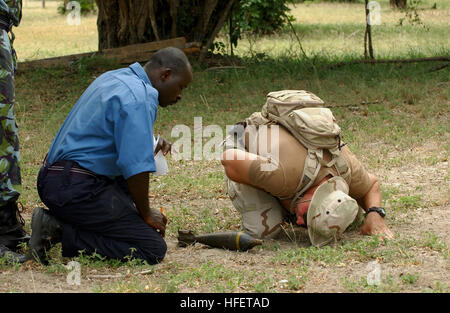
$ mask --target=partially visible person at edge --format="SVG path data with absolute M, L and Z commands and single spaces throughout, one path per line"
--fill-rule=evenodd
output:
M 11 30 L 13 26 L 18 26 L 21 20 L 22 14 L 22 0 L 0 0 L 0 69 L 1 73 L 0 80 L 0 258 L 4 257 L 13 262 L 24 263 L 28 258 L 26 255 L 19 253 L 20 247 L 20 243 L 27 242 L 30 238 L 24 229 L 25 222 L 18 207 L 18 199 L 20 195 L 21 180 L 18 129 L 16 122 L 14 110 L 15 93 L 14 84 L 14 78 L 17 67 L 17 59 L 15 51 L 13 48 L 14 34 Z
M 239 136 L 237 142 L 230 135 L 227 139 L 222 159 L 227 181 L 227 192 L 235 208 L 241 213 L 243 229 L 249 234 L 258 238 L 276 238 L 281 232 L 281 226 L 286 220 L 307 229 L 311 243 L 316 246 L 322 246 L 337 238 L 333 228 L 338 228 L 339 235 L 356 219 L 360 206 L 367 213 L 360 232 L 366 235 L 379 235 L 383 238 L 393 239 L 393 234 L 384 222 L 385 210 L 381 207 L 382 197 L 378 180 L 376 176 L 368 172 L 347 146 L 343 146 L 341 152 L 351 170 L 351 181 L 346 181 L 340 177 L 335 168 L 322 166 L 314 182 L 309 189 L 305 191 L 294 205 L 295 211 L 291 213 L 291 204 L 303 175 L 304 166 L 308 151 L 286 128 L 275 124 L 278 129 L 278 160 L 266 149 L 260 149 L 259 144 L 265 142 L 269 148 L 274 125 L 268 125 L 266 134 L 259 128 L 247 127 L 246 122 L 236 124 L 246 127 L 235 133 Z M 324 163 L 330 162 L 330 154 L 324 149 Z M 273 165 L 274 170 L 261 170 L 263 165 Z M 252 145 L 258 148 L 252 153 L 248 150 Z
M 193 75 L 191 66 L 184 52 L 178 48 L 170 47 L 157 51 L 143 67 L 137 62 L 128 67 L 107 72 L 95 79 L 78 100 L 55 137 L 38 175 L 37 184 L 39 196 L 48 209 L 34 208 L 31 224 L 32 230 L 29 246 L 32 257 L 44 264 L 48 263 L 48 251 L 53 243 L 62 242 L 62 256 L 75 257 L 82 251 L 85 255 L 97 254 L 112 259 L 126 260 L 130 257 L 143 260 L 151 264 L 158 263 L 164 258 L 167 248 L 164 238 L 167 219 L 160 211 L 150 207 L 148 196 L 149 188 L 149 173 L 156 171 L 154 156 L 160 149 L 165 156 L 170 150 L 171 144 L 162 139 L 153 147 L 153 128 L 157 115 L 157 106 L 165 107 L 174 104 L 181 99 L 183 90 L 191 83 Z

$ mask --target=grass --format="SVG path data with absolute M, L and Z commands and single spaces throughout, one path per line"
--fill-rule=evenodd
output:
M 192 132 L 195 117 L 202 117 L 203 126 L 216 125 L 223 129 L 259 110 L 269 91 L 283 89 L 307 89 L 319 95 L 333 111 L 343 131 L 345 141 L 369 171 L 379 174 L 383 191 L 383 200 L 389 216 L 387 221 L 400 230 L 408 225 L 406 218 L 398 218 L 423 209 L 432 210 L 431 203 L 448 206 L 449 172 L 445 173 L 439 186 L 412 181 L 414 189 L 400 183 L 393 185 L 390 171 L 411 167 L 413 172 L 425 166 L 442 167 L 447 162 L 450 143 L 449 102 L 449 69 L 430 72 L 436 63 L 422 63 L 402 65 L 388 64 L 371 66 L 355 65 L 329 70 L 329 64 L 361 57 L 363 23 L 360 4 L 316 3 L 297 5 L 292 12 L 298 21 L 293 24 L 309 57 L 306 61 L 298 51 L 298 44 L 289 31 L 252 41 L 252 51 L 246 38 L 241 42 L 236 52 L 240 58 L 232 59 L 245 68 L 216 71 L 204 71 L 206 65 L 194 62 L 194 80 L 184 94 L 181 104 L 159 110 L 155 131 L 173 142 L 179 138 L 171 136 L 173 125 L 188 125 Z M 74 258 L 82 265 L 83 284 L 87 284 L 89 276 L 117 274 L 115 279 L 94 280 L 87 291 L 100 292 L 268 292 L 329 291 L 331 287 L 316 280 L 316 273 L 335 272 L 344 278 L 331 280 L 338 291 L 363 292 L 390 292 L 405 291 L 448 292 L 448 283 L 444 277 L 427 284 L 427 269 L 421 255 L 427 253 L 440 260 L 448 260 L 448 239 L 436 230 L 428 229 L 421 234 L 397 233 L 397 239 L 387 242 L 376 237 L 360 237 L 356 226 L 344 240 L 333 246 L 317 249 L 295 241 L 268 241 L 249 252 L 203 257 L 204 250 L 194 250 L 194 263 L 185 255 L 171 258 L 154 267 L 130 259 L 127 263 L 105 260 L 97 255 Z M 24 214 L 30 216 L 33 208 L 41 204 L 35 186 L 37 173 L 55 135 L 74 103 L 91 82 L 103 72 L 121 66 L 98 58 L 83 60 L 69 68 L 36 69 L 18 73 L 16 79 L 16 112 L 21 143 L 23 190 L 20 200 L 26 208 Z M 169 176 L 151 176 L 149 199 L 152 206 L 164 208 L 169 219 L 167 239 L 174 241 L 180 228 L 191 229 L 198 233 L 232 230 L 240 228 L 240 217 L 227 197 L 223 170 L 218 160 L 177 160 L 169 158 Z M 26 1 L 23 22 L 17 29 L 15 45 L 21 60 L 34 59 L 96 50 L 97 35 L 94 16 L 85 17 L 80 28 L 65 25 L 64 17 L 56 15 L 56 3 L 48 2 L 46 10 L 41 9 L 39 1 Z M 429 30 L 415 25 L 395 26 L 402 13 L 391 11 L 386 5 L 387 1 L 382 1 L 382 25 L 373 28 L 376 57 L 428 56 L 449 54 L 447 24 L 450 6 L 438 3 L 438 10 L 424 9 L 420 13 Z M 34 269 L 56 279 L 65 280 L 67 259 L 61 257 L 60 245 L 51 250 L 51 266 L 33 265 Z M 382 282 L 379 286 L 367 285 L 365 265 L 373 260 L 382 265 Z M 0 270 L 17 273 L 24 269 L 0 259 Z M 149 268 L 152 272 L 146 276 L 138 273 Z M 16 290 L 21 287 L 1 287 L 0 290 Z M 430 201 L 429 193 L 434 193 L 437 200 Z M 431 7 L 430 1 L 424 1 L 424 7 Z M 2 282 L 8 280 L 8 275 L 2 275 Z M 203 145 L 210 139 L 204 137 Z
M 343 283 L 349 291 L 354 292 L 361 292 L 384 293 L 393 293 L 401 291 L 401 286 L 397 280 L 393 276 L 389 274 L 383 277 L 379 285 L 373 285 L 368 283 L 366 278 L 361 278 L 357 280 L 352 281 L 352 280 L 346 277 L 342 279 Z
M 375 260 L 381 261 L 387 263 L 391 262 L 408 263 L 413 264 L 418 262 L 414 255 L 413 248 L 420 247 L 426 249 L 430 249 L 441 254 L 444 259 L 448 258 L 448 247 L 436 234 L 426 233 L 421 239 L 417 239 L 397 234 L 397 238 L 389 241 L 381 240 L 376 236 L 365 239 L 343 242 L 335 246 L 326 246 L 321 248 L 309 247 L 298 247 L 294 249 L 279 251 L 272 259 L 272 264 L 312 266 L 314 264 L 320 264 L 323 266 L 336 266 L 348 264 L 355 260 L 362 262 L 367 262 Z
M 282 251 L 275 256 L 273 262 L 276 263 L 280 263 L 284 265 L 298 264 L 303 265 L 311 265 L 311 263 L 337 264 L 343 261 L 344 255 L 340 249 L 336 249 L 330 246 L 326 246 L 322 248 L 309 247 L 311 248 L 299 248 Z
M 18 55 L 19 61 L 23 61 L 65 55 L 95 51 L 98 49 L 98 35 L 96 23 L 97 17 L 94 15 L 81 16 L 81 25 L 68 25 L 66 16 L 57 13 L 57 8 L 61 1 L 46 1 L 46 8 L 43 10 L 41 1 L 32 1 L 28 0 L 23 2 L 23 15 L 20 27 L 14 28 L 14 33 L 16 37 L 14 45 Z
M 406 284 L 412 284 L 416 283 L 419 278 L 419 275 L 417 274 L 413 274 L 407 273 L 401 276 L 402 281 Z
M 236 289 L 245 279 L 244 273 L 240 273 L 229 269 L 220 264 L 214 264 L 210 261 L 207 261 L 192 268 L 185 269 L 185 267 L 175 274 L 171 273 L 165 275 L 166 284 L 163 286 L 163 290 L 167 292 L 177 292 L 182 290 L 182 288 L 200 286 L 208 283 L 213 285 L 213 292 L 236 291 Z
M 20 61 L 95 51 L 98 47 L 98 35 L 95 15 L 81 16 L 81 25 L 75 26 L 68 25 L 66 16 L 56 14 L 59 1 L 47 1 L 46 8 L 42 9 L 40 1 L 24 1 L 24 13 L 20 27 L 15 28 L 15 45 Z M 361 57 L 363 53 L 364 22 L 364 4 L 326 3 L 307 3 L 292 6 L 290 14 L 296 19 L 294 26 L 308 55 L 320 54 L 339 58 L 343 55 L 350 55 L 354 57 Z M 389 0 L 379 0 L 381 7 L 381 25 L 373 25 L 373 42 L 376 57 L 402 57 L 414 55 L 428 56 L 437 54 L 448 55 L 448 26 L 446 22 L 450 16 L 450 6 L 447 1 L 440 1 L 437 10 L 431 9 L 435 1 L 427 0 L 420 5 L 419 15 L 425 27 L 408 23 L 403 26 L 398 26 L 400 18 L 404 17 L 404 13 L 390 9 Z M 259 38 L 244 38 L 235 50 L 238 55 L 265 53 L 273 57 L 279 57 L 288 54 L 298 55 L 299 45 L 289 29 L 280 34 Z M 223 36 L 220 40 L 227 44 L 227 39 Z
M 445 259 L 448 259 L 449 255 L 449 248 L 446 243 L 439 238 L 436 234 L 430 232 L 426 232 L 424 236 L 424 238 L 422 242 L 422 247 L 428 248 L 437 251 L 443 255 Z
M 363 42 L 365 27 L 364 5 L 360 3 L 353 4 L 349 3 L 344 4 L 328 3 L 309 3 L 292 6 L 290 13 L 296 20 L 294 28 L 307 55 L 326 55 L 340 58 L 343 54 L 362 57 L 364 50 Z M 375 58 L 406 57 L 416 55 L 435 55 L 437 51 L 443 55 L 448 54 L 448 28 L 447 21 L 450 15 L 449 2 L 440 2 L 439 10 L 430 9 L 435 1 L 422 1 L 419 12 L 423 26 L 409 23 L 399 26 L 399 20 L 405 15 L 400 11 L 392 10 L 389 5 L 389 0 L 379 1 L 381 8 L 381 25 L 373 25 L 372 29 Z M 237 54 L 256 53 L 266 53 L 273 56 L 285 55 L 286 51 L 298 56 L 299 44 L 289 29 L 283 33 L 261 38 L 247 38 L 240 43 L 236 50 Z M 221 41 L 226 42 L 225 37 Z

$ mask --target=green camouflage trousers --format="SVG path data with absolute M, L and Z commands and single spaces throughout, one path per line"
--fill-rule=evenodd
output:
M 12 47 L 8 33 L 4 30 L 0 30 L 0 206 L 9 201 L 16 201 L 21 193 L 17 190 L 21 187 L 20 162 L 20 158 L 18 134 L 18 129 L 15 118 L 14 109 L 14 75 L 16 67 L 16 60 L 14 51 Z

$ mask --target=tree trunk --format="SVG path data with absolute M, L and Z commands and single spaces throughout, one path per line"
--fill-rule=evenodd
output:
M 365 0 L 365 9 L 366 23 L 366 27 L 364 41 L 364 55 L 366 59 L 370 57 L 370 59 L 374 59 L 372 41 L 371 26 L 369 22 L 369 14 L 370 12 L 368 8 L 368 0 Z
M 406 8 L 407 4 L 407 0 L 390 0 L 390 3 L 391 7 L 403 9 Z
M 208 0 L 117 0 L 96 0 L 98 8 L 98 17 L 97 24 L 99 36 L 99 50 L 152 41 L 156 41 L 183 36 L 187 42 L 199 42 L 203 45 L 207 44 L 212 35 L 216 34 L 217 24 L 222 22 L 223 12 L 227 10 L 230 1 Z
M 204 59 L 208 50 L 212 44 L 214 39 L 224 24 L 226 20 L 229 15 L 231 8 L 233 4 L 234 0 L 229 0 L 226 7 L 225 8 L 221 13 L 221 15 L 218 20 L 214 28 L 213 32 L 212 32 L 207 40 L 206 44 L 202 47 L 199 59 L 199 62 L 202 62 Z

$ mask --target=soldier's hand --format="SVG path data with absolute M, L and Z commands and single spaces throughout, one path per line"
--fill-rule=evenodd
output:
M 159 211 L 155 209 L 150 208 L 149 213 L 144 219 L 147 224 L 152 227 L 156 229 L 161 235 L 163 237 L 165 236 L 165 232 L 167 221 L 167 220 L 166 216 Z
M 168 152 L 170 152 L 171 151 L 172 143 L 161 137 L 160 137 L 157 144 L 155 148 L 154 155 L 155 155 L 161 150 L 164 156 L 166 156 Z
M 372 212 L 367 215 L 363 225 L 361 229 L 361 233 L 364 235 L 381 235 L 381 239 L 393 239 L 394 235 L 385 224 L 384 220 L 379 214 L 375 212 Z

